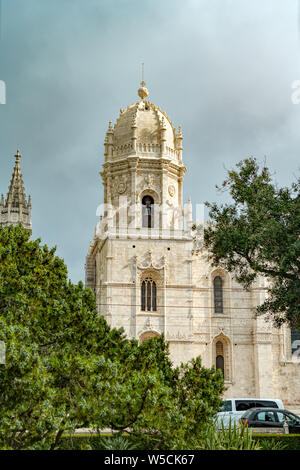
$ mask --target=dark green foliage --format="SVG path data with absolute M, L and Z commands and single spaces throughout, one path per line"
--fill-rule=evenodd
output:
M 199 450 L 260 450 L 260 444 L 253 439 L 251 430 L 248 429 L 248 426 L 238 426 L 235 424 L 232 426 L 230 421 L 229 429 L 225 429 L 222 422 L 222 429 L 217 428 L 214 423 L 207 423 L 203 428 L 199 434 L 194 437 L 192 449 Z
M 168 346 L 162 337 L 153 339 L 138 346 L 137 341 L 126 339 L 122 330 L 111 329 L 98 313 L 92 291 L 83 287 L 82 282 L 74 286 L 67 278 L 67 270 L 63 261 L 55 255 L 55 250 L 40 245 L 40 240 L 30 241 L 28 232 L 21 227 L 0 228 L 0 339 L 6 343 L 7 356 L 5 365 L 0 365 L 0 448 L 15 449 L 56 449 L 65 433 L 73 435 L 75 429 L 87 427 L 99 430 L 108 428 L 122 432 L 128 430 L 133 438 L 152 448 L 183 448 L 195 432 L 216 413 L 221 402 L 219 398 L 224 389 L 222 374 L 214 369 L 204 369 L 199 358 L 173 369 L 168 356 Z
M 144 450 L 139 448 L 135 441 L 131 436 L 119 434 L 112 435 L 98 434 L 78 434 L 71 436 L 62 438 L 58 447 L 58 450 Z
M 101 447 L 103 447 L 105 451 L 106 450 L 135 450 L 135 448 L 128 438 L 124 436 L 120 435 L 115 435 L 117 436 L 113 436 L 110 438 L 102 438 L 101 441 Z
M 263 450 L 300 450 L 300 434 L 253 434 L 253 439 L 258 442 Z
M 289 188 L 277 188 L 273 182 L 269 171 L 267 167 L 260 168 L 255 158 L 249 158 L 237 164 L 237 170 L 229 171 L 227 179 L 223 182 L 223 189 L 228 190 L 233 200 L 232 204 L 220 205 L 206 203 L 210 210 L 210 216 L 212 223 L 205 231 L 205 243 L 212 255 L 211 259 L 215 265 L 221 265 L 227 270 L 234 273 L 238 281 L 248 288 L 260 275 L 269 279 L 268 299 L 257 309 L 258 313 L 268 315 L 278 327 L 286 320 L 292 328 L 300 328 L 300 311 L 299 307 L 300 293 L 300 180 Z
M 87 434 L 77 434 L 75 435 L 66 437 L 66 436 L 62 438 L 58 447 L 58 450 L 142 450 L 131 436 L 125 435 L 111 435 Z
M 209 426 L 205 426 L 201 434 L 197 437 L 191 440 L 189 450 L 300 450 L 300 435 L 270 434 L 248 434 L 246 429 L 243 436 L 239 436 L 233 431 L 225 430 L 221 433 Z M 111 444 L 112 436 L 86 435 L 77 435 L 70 437 L 63 437 L 60 444 L 59 449 L 64 450 L 81 450 L 85 449 L 100 450 L 104 450 Z M 144 446 L 144 442 L 131 436 L 122 436 L 123 445 L 133 450 L 152 450 Z M 122 445 L 115 445 L 115 450 Z M 116 438 L 115 444 L 119 441 Z
M 55 256 L 55 250 L 40 246 L 40 240 L 30 241 L 28 232 L 19 226 L 0 229 L 0 339 L 6 343 L 7 355 L 5 366 L 1 366 L 0 375 L 1 445 L 10 448 L 46 448 L 57 445 L 52 434 L 56 433 L 58 439 L 65 430 L 74 430 L 77 426 L 85 423 L 93 409 L 94 403 L 92 390 L 96 390 L 99 374 L 108 380 L 114 372 L 107 364 L 109 357 L 116 354 L 116 344 L 121 349 L 126 342 L 121 331 L 111 331 L 103 318 L 98 316 L 92 291 L 84 289 L 83 284 L 73 285 L 67 279 L 67 270 L 62 260 Z

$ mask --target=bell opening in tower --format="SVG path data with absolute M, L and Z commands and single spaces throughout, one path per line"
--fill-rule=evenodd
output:
M 143 197 L 142 202 L 142 226 L 145 228 L 153 228 L 154 226 L 154 201 L 152 197 L 148 195 L 147 195 Z

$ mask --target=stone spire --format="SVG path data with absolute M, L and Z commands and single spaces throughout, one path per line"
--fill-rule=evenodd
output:
M 18 150 L 15 156 L 15 164 L 7 196 L 5 202 L 2 194 L 0 208 L 0 225 L 5 226 L 22 224 L 26 229 L 31 230 L 31 204 L 30 195 L 27 201 L 26 198 L 20 163 L 21 154 Z

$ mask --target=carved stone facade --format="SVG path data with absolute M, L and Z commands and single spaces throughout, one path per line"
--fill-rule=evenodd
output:
M 180 127 L 176 130 L 167 115 L 147 100 L 148 92 L 143 82 L 138 94 L 142 99 L 122 111 L 114 127 L 110 121 L 105 140 L 105 160 L 101 174 L 104 186 L 104 203 L 103 212 L 88 253 L 86 265 L 86 284 L 94 290 L 99 311 L 113 327 L 123 327 L 128 336 L 137 338 L 140 342 L 163 333 L 170 344 L 171 358 L 176 365 L 200 354 L 204 365 L 208 367 L 219 364 L 223 371 L 227 389 L 225 393 L 226 397 L 250 397 L 281 398 L 285 406 L 300 413 L 300 363 L 292 359 L 290 332 L 288 328 L 275 329 L 262 318 L 254 319 L 254 309 L 265 297 L 267 288 L 263 278 L 248 291 L 243 290 L 230 274 L 209 264 L 208 257 L 203 247 L 201 231 L 193 230 L 192 206 L 190 200 L 184 207 L 182 201 L 182 185 L 186 170 L 182 161 L 182 132 Z M 219 293 L 215 290 L 218 277 Z

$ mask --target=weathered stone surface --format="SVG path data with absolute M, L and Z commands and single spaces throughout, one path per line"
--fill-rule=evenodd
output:
M 226 388 L 225 397 L 247 397 L 280 398 L 288 409 L 300 413 L 300 363 L 292 360 L 291 351 L 290 332 L 288 328 L 275 329 L 262 318 L 254 319 L 254 308 L 264 300 L 267 287 L 264 278 L 254 284 L 249 292 L 243 290 L 230 274 L 221 269 L 212 267 L 202 246 L 201 233 L 197 234 L 191 229 L 193 224 L 191 202 L 184 206 L 182 202 L 182 185 L 186 169 L 182 162 L 182 134 L 180 126 L 177 133 L 168 117 L 157 107 L 144 98 L 122 111 L 114 128 L 110 122 L 105 141 L 105 160 L 101 174 L 104 186 L 104 211 L 88 253 L 86 265 L 86 282 L 95 292 L 99 311 L 113 327 L 123 327 L 129 337 L 134 337 L 142 341 L 152 336 L 163 333 L 169 342 L 171 355 L 174 365 L 201 354 L 205 366 L 216 365 L 217 350 L 222 351 Z M 146 278 L 156 283 L 156 309 L 151 311 L 142 311 L 141 286 Z M 152 196 L 154 203 L 153 228 L 143 227 L 143 213 L 142 200 L 145 195 Z M 222 313 L 215 313 L 214 296 L 214 280 L 216 276 L 222 277 L 223 305 Z

